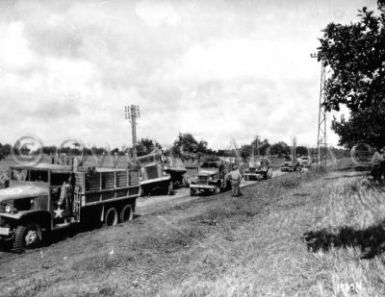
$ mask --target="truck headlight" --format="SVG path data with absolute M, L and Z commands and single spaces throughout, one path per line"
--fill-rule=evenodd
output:
M 10 205 L 6 205 L 4 210 L 5 210 L 6 213 L 12 213 L 16 210 Z

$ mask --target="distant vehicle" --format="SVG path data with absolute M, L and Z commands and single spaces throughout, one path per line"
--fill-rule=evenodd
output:
M 271 178 L 273 174 L 272 170 L 270 167 L 270 163 L 269 159 L 260 156 L 259 149 L 259 142 L 257 138 L 256 137 L 252 145 L 252 150 L 249 164 L 248 168 L 244 171 L 244 176 L 245 180 L 257 180 L 261 178 L 266 179 Z
M 272 178 L 273 172 L 271 167 L 270 169 L 270 162 L 269 160 L 265 158 L 261 158 L 261 159 L 249 163 L 249 167 L 245 170 L 244 175 L 245 180 L 257 180 L 261 178 L 263 179 L 267 179 Z
M 138 157 L 137 159 L 141 167 L 140 172 L 140 177 L 141 195 L 146 196 L 150 195 L 154 193 L 159 193 L 171 195 L 174 193 L 174 185 L 170 173 L 165 170 L 162 163 L 161 155 L 158 151 L 153 151 L 153 152 L 145 156 Z
M 97 226 L 101 223 L 107 226 L 115 225 L 120 222 L 124 222 L 132 219 L 135 210 L 136 200 L 139 194 L 139 169 L 128 170 L 122 169 L 98 169 L 79 171 L 74 171 L 68 166 L 45 164 L 41 164 L 32 167 L 26 166 L 15 166 L 10 168 L 10 187 L 0 190 L 0 245 L 4 248 L 13 248 L 17 250 L 22 250 L 37 247 L 42 244 L 45 235 L 52 231 L 61 230 L 80 223 L 92 224 Z
M 306 156 L 302 156 L 298 158 L 297 159 L 297 160 L 300 166 L 302 166 L 304 168 L 310 168 L 311 166 L 312 161 L 310 157 L 305 155 Z
M 191 181 L 190 186 L 190 195 L 193 196 L 196 194 L 207 193 L 215 194 L 231 189 L 231 182 L 229 174 L 229 164 L 225 164 L 218 162 L 216 167 L 208 168 L 201 168 L 198 173 L 197 177 Z
M 300 167 L 300 165 L 297 161 L 293 161 L 292 157 L 290 156 L 286 156 L 281 166 L 281 171 L 284 172 L 292 172 L 297 171 Z

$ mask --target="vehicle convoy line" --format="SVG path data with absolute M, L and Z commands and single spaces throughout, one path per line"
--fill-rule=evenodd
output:
M 153 213 L 166 210 L 176 206 L 185 204 L 192 201 L 204 201 L 204 199 L 214 199 L 219 195 L 201 196 L 190 196 L 189 190 L 187 187 L 182 189 L 178 190 L 176 194 L 172 196 L 167 195 L 159 196 L 153 196 L 149 198 L 141 197 L 137 200 L 136 215 L 141 216 L 145 216 L 153 214 Z M 7 262 L 12 261 L 13 258 L 22 256 L 8 251 L 0 251 L 0 264 L 3 264 Z M 257 184 L 262 181 L 242 181 L 241 188 L 249 187 Z M 287 173 L 274 170 L 272 178 L 275 178 L 283 175 Z M 40 249 L 33 250 L 28 250 L 24 253 L 27 254 L 35 252 Z M 43 247 L 44 249 L 48 247 Z
M 176 194 L 172 196 L 165 195 L 159 196 L 153 196 L 149 198 L 144 197 L 140 197 L 137 201 L 136 210 L 136 214 L 140 216 L 148 215 L 154 212 L 164 210 L 170 207 L 181 205 L 188 202 L 202 198 L 204 196 L 190 196 L 188 187 L 178 190 Z M 242 181 L 241 188 L 249 187 L 258 183 L 262 181 Z M 288 173 L 286 172 L 282 172 L 278 169 L 273 171 L 273 175 L 272 178 L 275 178 Z

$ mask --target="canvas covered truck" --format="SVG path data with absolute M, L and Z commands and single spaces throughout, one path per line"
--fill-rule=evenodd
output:
M 198 175 L 191 181 L 190 186 L 190 195 L 193 196 L 197 194 L 208 193 L 214 194 L 231 189 L 231 180 L 229 174 L 230 171 L 227 165 L 222 163 L 214 167 L 205 168 L 207 167 L 202 168 L 198 171 Z
M 136 200 L 139 194 L 139 169 L 98 169 L 79 171 L 73 171 L 71 167 L 58 165 L 40 164 L 34 167 L 18 166 L 11 167 L 9 171 L 10 181 L 9 187 L 0 190 L 0 245 L 4 248 L 13 248 L 17 250 L 23 250 L 39 246 L 47 235 L 52 231 L 60 230 L 81 223 L 92 224 L 96 226 L 102 224 L 109 226 L 132 219 L 135 210 Z

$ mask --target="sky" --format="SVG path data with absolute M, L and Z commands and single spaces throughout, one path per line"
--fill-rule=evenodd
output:
M 249 143 L 257 135 L 272 142 L 283 141 L 290 143 L 295 135 L 298 144 L 315 146 L 317 134 L 320 64 L 309 55 L 317 51 L 322 29 L 330 22 L 348 23 L 356 19 L 357 10 L 365 6 L 374 9 L 377 1 L 359 0 L 236 0 L 163 0 L 107 0 L 73 1 L 69 0 L 43 1 L 26 0 L 22 1 L 2 0 L 0 4 L 0 142 L 11 143 L 26 135 L 38 136 L 45 145 L 59 145 L 67 139 L 77 139 L 86 144 L 115 147 L 129 146 L 131 142 L 130 123 L 124 118 L 124 105 L 140 105 L 137 133 L 139 138 L 144 137 L 155 139 L 164 146 L 171 145 L 179 133 L 191 133 L 199 140 L 206 140 L 211 148 L 228 148 L 233 138 L 239 145 Z M 335 145 L 338 139 L 329 129 L 328 134 L 329 143 Z

